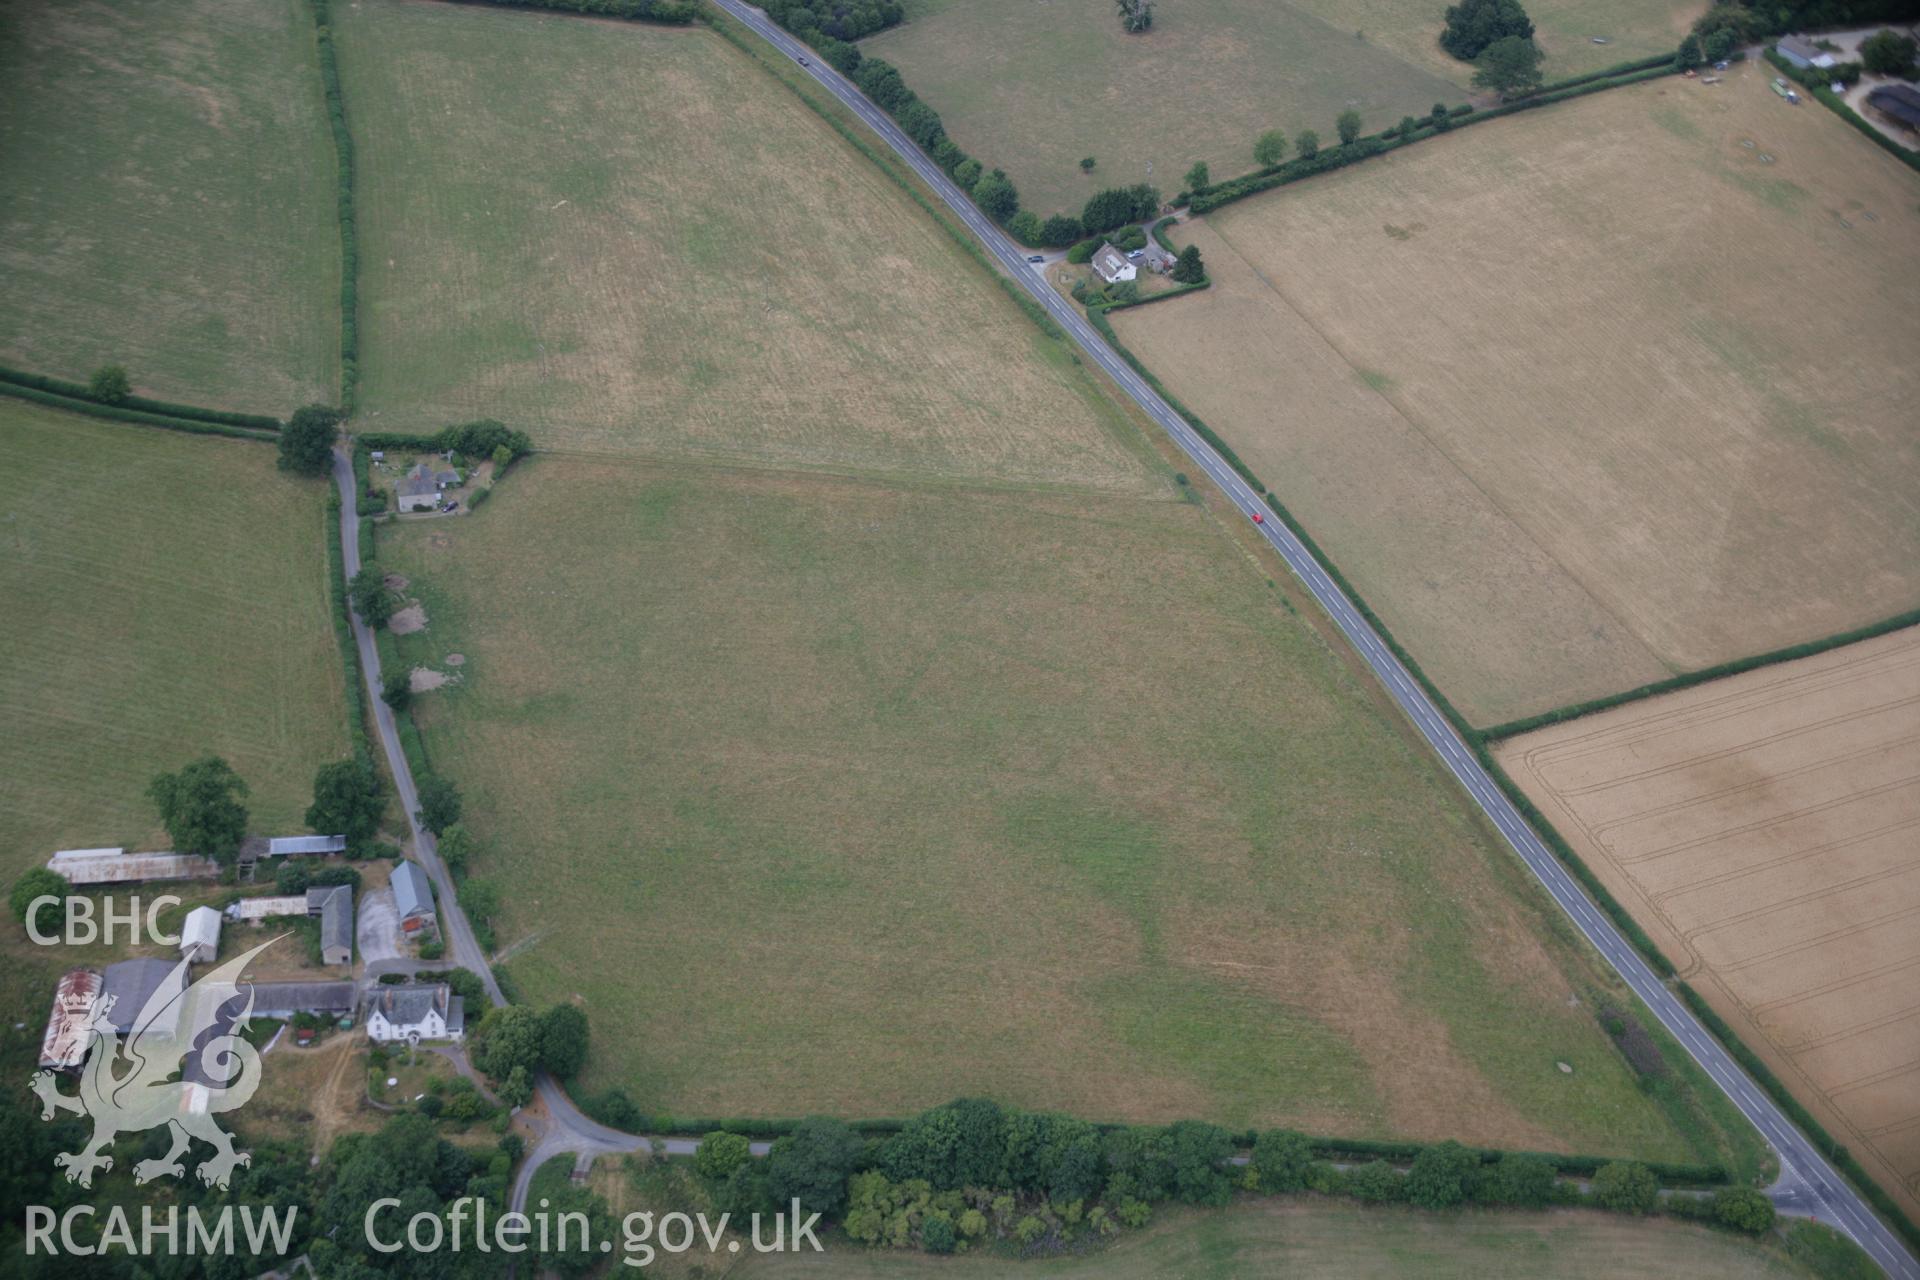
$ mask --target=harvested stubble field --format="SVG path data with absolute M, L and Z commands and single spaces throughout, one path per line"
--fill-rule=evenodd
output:
M 1123 339 L 1229 441 L 1286 501 L 1470 720 L 1488 724 L 1860 625 L 1911 607 L 1920 596 L 1920 437 L 1909 428 L 1920 372 L 1909 316 L 1920 277 L 1920 188 L 1913 175 L 1825 111 L 1795 110 L 1767 91 L 1765 70 L 1741 68 L 1716 87 L 1672 78 L 1492 122 L 1230 207 L 1193 229 L 1217 283 L 1204 294 L 1114 316 Z M 1796 281 L 1818 281 L 1819 304 Z
M 1157 6 L 1151 33 L 1125 34 L 1107 0 L 910 0 L 905 24 L 862 41 L 863 51 L 898 65 L 910 87 L 938 111 L 957 143 L 988 165 L 1006 168 L 1027 206 L 1040 213 L 1077 212 L 1098 188 L 1148 181 L 1171 197 L 1194 160 L 1206 160 L 1216 180 L 1253 169 L 1252 142 L 1264 130 L 1280 127 L 1290 138 L 1309 127 L 1331 142 L 1339 113 L 1357 108 L 1370 131 L 1466 98 L 1473 67 L 1447 56 L 1437 45 L 1445 4 L 1384 0 L 1191 0 Z M 1531 4 L 1549 80 L 1568 77 L 1674 48 L 1701 5 L 1694 0 L 1547 0 Z M 1091 175 L 1078 167 L 1089 154 L 1099 162 Z M 1594 34 L 1614 37 L 1605 47 L 1589 43 Z
M 364 417 L 385 427 L 417 428 L 488 415 L 534 432 L 543 448 L 599 453 L 664 454 L 821 469 L 909 472 L 1143 491 L 1138 435 L 1119 412 L 910 199 L 750 59 L 711 33 L 602 23 L 502 10 L 367 0 L 337 9 L 343 80 L 359 143 L 365 311 Z
M 1390 1280 L 1416 1275 L 1425 1280 L 1479 1280 L 1499 1276 L 1551 1276 L 1568 1280 L 1658 1280 L 1785 1280 L 1812 1275 L 1789 1259 L 1781 1247 L 1669 1221 L 1623 1220 L 1591 1212 L 1430 1214 L 1399 1208 L 1366 1208 L 1315 1199 L 1247 1202 L 1227 1212 L 1195 1213 L 1173 1209 L 1143 1232 L 1129 1232 L 1109 1247 L 1078 1257 L 1010 1261 L 1001 1254 L 966 1260 L 843 1245 L 824 1254 L 753 1255 L 728 1274 L 751 1278 L 834 1276 L 839 1280 L 961 1280 L 1014 1273 L 1063 1280 L 1239 1280 L 1252 1275 L 1344 1280 L 1370 1276 Z
M 1908 630 L 1572 721 L 1501 743 L 1496 752 L 1514 776 L 1702 992 L 1912 1213 L 1920 1204 L 1920 989 L 1920 718 L 1920 628 Z
M 1098 1117 L 1289 1121 L 1323 1131 L 1461 1136 L 1490 1142 L 1684 1157 L 1697 1149 L 1636 1083 L 1587 1006 L 1606 981 L 1427 760 L 1197 504 L 942 487 L 544 456 L 514 471 L 485 511 L 468 520 L 382 529 L 382 564 L 407 576 L 434 624 L 400 643 L 410 662 L 466 654 L 463 683 L 415 701 L 436 766 L 462 782 L 484 849 L 478 871 L 505 889 L 501 941 L 538 937 L 510 968 L 535 1002 L 581 997 L 595 1022 L 588 1091 L 619 1083 L 647 1107 L 685 1114 L 902 1114 L 968 1092 Z
M 0 361 L 36 372 L 84 380 L 100 364 L 124 364 L 139 392 L 180 401 L 279 415 L 304 402 L 333 400 L 338 373 L 339 228 L 335 219 L 335 162 L 324 118 L 313 23 L 304 0 L 29 0 L 0 6 L 0 185 Z

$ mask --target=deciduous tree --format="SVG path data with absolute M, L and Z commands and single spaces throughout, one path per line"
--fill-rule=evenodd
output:
M 804 1211 L 834 1214 L 845 1204 L 848 1178 L 860 1160 L 861 1143 L 857 1134 L 842 1121 L 825 1117 L 811 1117 L 802 1121 L 792 1133 L 775 1141 L 766 1160 L 767 1186 L 777 1205 L 797 1199 Z
M 324 474 L 329 466 L 341 416 L 338 411 L 325 405 L 313 404 L 296 410 L 280 432 L 278 440 L 278 464 L 280 469 L 301 475 L 316 476 Z
M 386 624 L 395 610 L 394 599 L 386 587 L 383 573 L 373 564 L 365 564 L 351 579 L 348 586 L 349 600 L 354 610 L 370 628 L 376 629 Z
M 1254 145 L 1254 156 L 1257 163 L 1263 167 L 1272 167 L 1282 162 L 1287 152 L 1288 142 L 1284 131 L 1277 129 L 1270 129 L 1259 135 Z
M 304 814 L 307 825 L 320 834 L 345 834 L 350 850 L 362 849 L 376 834 L 384 810 L 385 800 L 379 776 L 370 765 L 356 760 L 341 760 L 322 765 L 315 775 L 312 803 Z
M 1542 81 L 1540 51 L 1530 38 L 1510 36 L 1492 43 L 1477 59 L 1472 81 L 1475 86 L 1493 90 L 1505 98 L 1522 95 L 1538 88 Z
M 437 835 L 460 820 L 463 803 L 457 784 L 439 775 L 431 775 L 421 784 L 419 790 L 420 809 L 419 818 L 422 824 Z
M 88 397 L 103 403 L 118 404 L 125 402 L 131 396 L 131 386 L 129 376 L 125 368 L 118 365 L 107 365 L 96 370 L 88 380 Z
M 1178 283 L 1198 283 L 1205 279 L 1205 271 L 1200 250 L 1197 245 L 1190 244 L 1181 250 L 1171 274 L 1171 279 Z
M 64 899 L 72 888 L 66 878 L 46 867 L 33 867 L 22 874 L 12 885 L 9 897 L 9 905 L 14 917 L 24 925 L 34 900 L 47 895 Z M 58 932 L 64 910 L 59 903 L 43 903 L 36 914 L 36 923 L 43 936 Z
M 541 1017 L 541 1064 L 556 1077 L 564 1081 L 573 1079 L 583 1069 L 588 1055 L 590 1032 L 587 1016 L 581 1009 L 569 1002 L 551 1006 Z
M 1340 114 L 1336 122 L 1337 135 L 1343 145 L 1350 144 L 1359 137 L 1362 127 L 1362 118 L 1356 110 L 1349 109 Z
M 153 799 L 176 851 L 210 857 L 225 865 L 233 863 L 246 832 L 248 810 L 242 801 L 248 794 L 248 786 L 223 759 L 211 755 L 189 764 L 175 773 L 158 775 L 150 784 L 147 795 Z

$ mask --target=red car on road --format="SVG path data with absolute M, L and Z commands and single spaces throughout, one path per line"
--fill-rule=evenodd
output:
M 1259 512 L 1255 512 L 1251 514 L 1252 521 L 1256 524 L 1264 524 L 1264 514 Z

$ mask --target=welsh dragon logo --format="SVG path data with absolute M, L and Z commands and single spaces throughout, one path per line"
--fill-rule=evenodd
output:
M 184 957 L 147 1001 L 123 1038 L 112 1020 L 113 996 L 96 1001 L 87 1026 L 88 1053 L 75 1096 L 61 1092 L 56 1074 L 43 1070 L 33 1076 L 30 1087 L 41 1098 L 43 1121 L 65 1111 L 90 1117 L 94 1125 L 90 1141 L 78 1152 L 57 1154 L 54 1160 L 79 1187 L 91 1187 L 94 1172 L 111 1170 L 114 1160 L 104 1152 L 119 1135 L 140 1133 L 164 1125 L 171 1130 L 171 1147 L 164 1157 L 139 1161 L 134 1170 L 137 1183 L 185 1175 L 182 1157 L 196 1138 L 215 1148 L 215 1154 L 197 1166 L 201 1181 L 225 1190 L 236 1167 L 250 1164 L 250 1155 L 234 1149 L 232 1136 L 219 1127 L 214 1117 L 245 1105 L 257 1090 L 262 1072 L 258 1051 L 239 1034 L 253 1012 L 253 990 L 240 980 L 250 964 L 275 938 L 216 968 L 189 986 L 186 981 L 188 962 Z

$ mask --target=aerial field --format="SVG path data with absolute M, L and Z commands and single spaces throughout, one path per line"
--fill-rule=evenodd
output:
M 0 439 L 10 463 L 0 474 L 0 624 L 0 718 L 8 727 L 0 751 L 6 801 L 0 804 L 0 876 L 9 879 L 62 847 L 152 846 L 166 837 L 145 791 L 153 776 L 208 753 L 222 755 L 248 783 L 255 830 L 300 831 L 317 766 L 347 751 L 342 668 L 329 616 L 324 485 L 293 480 L 276 470 L 273 446 L 101 422 L 0 396 Z
M 713 34 L 460 6 L 367 0 L 336 9 L 343 79 L 357 134 L 364 305 L 363 420 L 407 430 L 486 416 L 532 431 L 542 448 L 610 454 L 660 454 L 829 470 L 866 470 L 1145 491 L 1138 431 L 899 188 L 746 56 Z
M 1280 128 L 1291 138 L 1309 127 L 1330 143 L 1339 114 L 1358 109 L 1369 132 L 1430 111 L 1435 102 L 1465 102 L 1473 69 L 1438 48 L 1446 0 L 1185 0 L 1157 5 L 1150 33 L 1124 33 L 1109 0 L 914 0 L 905 23 L 861 42 L 862 51 L 898 65 L 908 85 L 940 113 L 949 133 L 968 153 L 1009 172 L 1026 206 L 1041 214 L 1077 213 L 1095 190 L 1147 181 L 1171 198 L 1192 162 L 1207 160 L 1215 181 L 1253 169 L 1252 143 L 1266 129 Z M 1692 0 L 1548 0 L 1526 6 L 1536 22 L 1547 79 L 1560 79 L 1675 48 L 1702 5 Z M 1099 165 L 1083 174 L 1078 162 L 1091 154 Z M 1611 36 L 1609 45 L 1592 45 L 1592 35 Z
M 1129 1232 L 1115 1243 L 1082 1256 L 1020 1260 L 1017 1274 L 1051 1278 L 1235 1280 L 1252 1275 L 1281 1275 L 1339 1280 L 1417 1276 L 1439 1280 L 1482 1280 L 1490 1276 L 1554 1276 L 1574 1280 L 1664 1280 L 1681 1274 L 1699 1280 L 1782 1280 L 1812 1275 L 1788 1258 L 1783 1248 L 1666 1220 L 1623 1220 L 1592 1212 L 1425 1214 L 1400 1208 L 1363 1208 L 1315 1199 L 1242 1202 L 1230 1210 L 1200 1214 L 1172 1211 L 1143 1232 Z M 823 1254 L 753 1255 L 731 1274 L 754 1278 L 831 1276 L 854 1280 L 906 1280 L 1005 1275 L 1010 1265 L 1004 1256 L 952 1260 L 904 1251 L 842 1246 Z
M 334 400 L 338 373 L 339 232 L 335 214 L 335 162 L 323 109 L 312 18 L 303 0 L 81 0 L 0 5 L 0 155 L 8 176 L 0 190 L 0 290 L 9 302 L 0 317 L 0 362 L 39 373 L 83 380 L 100 364 L 123 364 L 138 392 L 176 401 L 281 415 L 302 403 Z
M 1764 70 L 1739 68 L 1717 87 L 1672 78 L 1482 125 L 1224 209 L 1187 234 L 1201 244 L 1216 285 L 1207 293 L 1114 317 L 1121 336 L 1273 486 L 1470 720 L 1486 726 L 1681 671 L 1841 631 L 1911 608 L 1920 596 L 1920 438 L 1909 429 L 1920 369 L 1908 319 L 1920 279 L 1920 186 L 1911 173 L 1824 111 L 1795 110 L 1768 91 Z M 1818 282 L 1819 306 L 1797 282 Z
M 1231 1125 L 1287 1121 L 1325 1132 L 1445 1135 L 1534 1147 L 1682 1157 L 1695 1148 L 1636 1083 L 1591 1010 L 1606 981 L 1430 763 L 1198 503 L 1065 496 L 544 455 L 521 466 L 473 519 L 381 528 L 381 565 L 407 576 L 430 625 L 399 640 L 408 661 L 436 667 L 460 653 L 460 682 L 416 701 L 435 767 L 460 780 L 484 847 L 477 873 L 501 884 L 513 976 L 535 1002 L 582 998 L 595 1026 L 588 1092 L 618 1083 L 648 1107 L 685 1115 L 900 1115 L 969 1092 L 1115 1120 L 1207 1116 Z
M 0 599 L 0 864 L 0 882 L 7 883 L 61 847 L 165 847 L 166 835 L 145 792 L 152 778 L 211 752 L 225 757 L 252 788 L 248 801 L 256 832 L 301 832 L 316 768 L 347 751 L 343 671 L 328 614 L 325 487 L 289 479 L 275 469 L 273 446 L 109 423 L 0 398 Z M 16 926 L 0 935 L 0 1029 L 0 1058 L 29 1064 L 45 1022 L 50 985 L 77 957 L 69 948 L 34 946 Z
M 1495 754 L 1701 991 L 1912 1212 L 1920 1203 L 1920 1012 L 1914 978 L 1920 959 L 1920 725 L 1920 630 L 1909 630 L 1586 717 L 1503 742 Z

